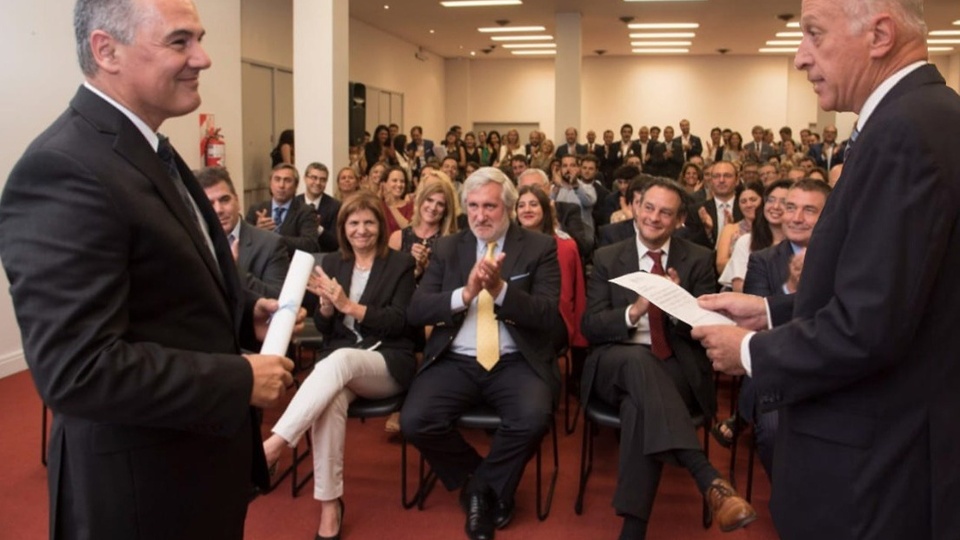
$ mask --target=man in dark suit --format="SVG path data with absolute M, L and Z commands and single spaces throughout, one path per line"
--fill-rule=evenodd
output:
M 419 177 L 421 171 L 428 161 L 436 157 L 434 151 L 434 143 L 432 140 L 424 139 L 421 126 L 414 126 L 410 132 L 411 141 L 407 145 L 406 152 L 412 156 L 412 167 L 414 172 L 414 176 Z
M 805 253 L 802 281 L 796 295 L 768 298 L 729 294 L 701 299 L 702 306 L 732 314 L 742 327 L 705 327 L 693 329 L 706 346 L 716 369 L 753 375 L 761 407 L 781 409 L 770 508 L 779 533 L 783 539 L 960 538 L 960 467 L 960 437 L 955 412 L 960 409 L 960 368 L 955 347 L 956 321 L 960 320 L 960 249 L 960 159 L 955 142 L 960 139 L 960 99 L 927 60 L 926 32 L 921 4 L 905 0 L 881 4 L 847 0 L 820 2 L 803 1 L 801 25 L 805 35 L 794 62 L 808 74 L 823 109 L 856 112 L 859 116 L 840 180 L 825 207 Z
M 76 6 L 75 29 L 79 59 L 86 81 L 71 102 L 68 110 L 31 144 L 11 172 L 0 202 L 0 249 L 22 337 L 24 353 L 41 398 L 54 412 L 49 450 L 50 538 L 161 539 L 241 538 L 252 479 L 265 486 L 266 468 L 252 406 L 273 406 L 291 381 L 291 361 L 278 356 L 240 355 L 241 343 L 250 348 L 265 333 L 266 319 L 277 304 L 244 295 L 220 224 L 190 170 L 157 130 L 167 118 L 188 114 L 199 106 L 198 75 L 211 64 L 199 41 L 204 30 L 192 3 L 142 0 L 120 9 L 112 2 L 81 1 Z
M 703 151 L 702 141 L 698 136 L 690 134 L 690 122 L 686 119 L 682 119 L 679 124 L 681 134 L 679 138 L 681 147 L 683 154 L 683 162 L 689 161 L 692 156 L 701 156 Z
M 723 532 L 739 528 L 755 520 L 757 515 L 709 463 L 700 446 L 690 414 L 712 417 L 717 407 L 710 365 L 703 348 L 689 337 L 689 327 L 669 320 L 665 313 L 634 292 L 608 281 L 640 270 L 666 276 L 695 296 L 717 291 L 712 251 L 670 235 L 683 223 L 685 208 L 683 189 L 673 181 L 657 178 L 649 182 L 642 193 L 634 191 L 631 204 L 638 236 L 597 250 L 588 284 L 587 307 L 580 327 L 593 348 L 584 365 L 581 399 L 585 406 L 594 398 L 619 408 L 622 426 L 618 478 L 613 505 L 624 521 L 620 539 L 644 539 L 664 460 L 677 461 L 689 471 L 713 509 L 716 521 Z
M 297 195 L 295 199 L 303 206 L 315 209 L 318 226 L 318 243 L 320 252 L 331 252 L 339 249 L 336 227 L 337 215 L 340 208 L 340 202 L 326 193 L 325 189 L 329 178 L 329 170 L 323 163 L 313 162 L 307 166 L 304 173 L 305 193 Z
M 461 501 L 467 514 L 466 533 L 472 540 L 494 538 L 494 530 L 509 523 L 514 509 L 514 494 L 525 465 L 549 428 L 552 411 L 560 389 L 557 354 L 566 341 L 565 327 L 558 311 L 560 275 L 554 238 L 523 229 L 512 222 L 517 190 L 499 169 L 484 167 L 473 174 L 464 182 L 463 193 L 470 229 L 439 239 L 432 252 L 430 263 L 408 309 L 408 322 L 415 326 L 430 325 L 434 327 L 424 349 L 424 361 L 410 389 L 400 418 L 403 433 L 423 454 L 448 490 L 463 487 Z M 501 428 L 494 435 L 486 459 L 464 440 L 454 424 L 461 414 L 481 404 L 492 406 L 502 418 Z
M 757 125 L 752 128 L 751 134 L 754 140 L 744 145 L 745 156 L 742 161 L 748 161 L 758 163 L 764 163 L 777 154 L 773 146 L 763 141 L 765 131 L 762 126 Z
M 259 297 L 278 299 L 289 267 L 289 258 L 285 247 L 277 235 L 250 225 L 241 219 L 239 201 L 232 180 L 224 167 L 206 167 L 198 172 L 196 176 L 218 218 L 241 276 L 241 284 Z
M 596 138 L 596 132 L 592 130 L 588 130 L 586 134 L 586 138 L 587 142 L 584 146 L 585 148 L 585 153 L 590 155 L 597 156 L 599 151 L 602 147 L 602 143 L 597 143 Z
M 299 180 L 299 174 L 293 165 L 282 163 L 273 168 L 270 181 L 271 200 L 251 205 L 248 210 L 246 217 L 247 222 L 262 229 L 275 232 L 281 236 L 290 257 L 298 250 L 311 253 L 318 252 L 318 226 L 316 214 L 312 208 L 305 207 L 303 203 L 295 198 L 296 191 Z
M 599 163 L 599 168 L 602 175 L 601 180 L 608 189 L 614 189 L 613 184 L 613 172 L 623 163 L 623 159 L 618 153 L 619 147 L 614 141 L 614 134 L 612 130 L 605 130 L 603 134 L 603 144 L 599 145 L 596 153 Z
M 832 167 L 843 163 L 844 153 L 844 146 L 837 142 L 838 129 L 835 125 L 831 125 L 824 128 L 823 133 L 823 142 L 810 145 L 808 156 L 814 159 L 816 166 L 823 168 L 826 171 L 830 171 Z
M 587 149 L 586 145 L 578 143 L 578 133 L 576 129 L 572 127 L 568 127 L 565 131 L 565 136 L 566 144 L 562 145 L 558 145 L 554 156 L 559 159 L 566 155 L 577 156 L 581 156 L 587 153 Z
M 691 240 L 710 249 L 714 249 L 721 230 L 726 224 L 736 222 L 744 218 L 739 207 L 738 194 L 739 182 L 737 168 L 733 163 L 726 161 L 715 162 L 711 168 L 710 175 L 711 190 L 713 197 L 708 199 L 690 211 L 686 221 L 686 227 L 689 231 Z
M 680 137 L 675 137 L 673 127 L 671 126 L 666 126 L 663 131 L 665 139 L 664 143 L 665 147 L 664 158 L 664 163 L 660 175 L 673 180 L 677 180 L 685 160 L 684 155 L 683 143 Z
M 788 192 L 782 223 L 785 239 L 778 244 L 750 254 L 743 289 L 744 293 L 767 298 L 796 292 L 804 259 L 804 254 L 815 226 L 824 207 L 831 189 L 829 185 L 818 180 L 804 179 L 794 184 Z M 754 437 L 761 462 L 768 476 L 772 478 L 774 447 L 779 415 L 777 410 L 761 412 L 756 411 L 757 397 L 752 378 L 746 376 L 739 397 L 739 409 L 742 419 L 754 424 Z

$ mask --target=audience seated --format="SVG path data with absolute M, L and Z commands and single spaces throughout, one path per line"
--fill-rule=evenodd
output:
M 560 202 L 570 203 L 578 206 L 584 226 L 584 231 L 592 247 L 595 234 L 595 229 L 593 217 L 593 208 L 597 201 L 597 193 L 592 183 L 582 182 L 580 176 L 580 158 L 576 155 L 565 154 L 560 160 L 560 174 L 553 177 L 554 183 L 551 193 L 551 199 Z
M 311 277 L 307 288 L 321 299 L 313 320 L 324 338 L 319 360 L 273 428 L 273 435 L 264 441 L 264 453 L 269 464 L 276 464 L 284 447 L 296 445 L 307 429 L 311 431 L 315 483 L 314 496 L 320 503 L 321 513 L 317 538 L 338 538 L 343 514 L 343 455 L 347 410 L 350 402 L 357 397 L 382 399 L 402 392 L 414 377 L 413 332 L 406 322 L 405 311 L 415 287 L 413 258 L 387 248 L 386 225 L 380 200 L 370 194 L 360 194 L 345 203 L 338 217 L 340 251 L 324 257 L 321 267 Z
M 461 503 L 467 515 L 465 527 L 469 539 L 492 539 L 496 528 L 507 526 L 513 514 L 515 492 L 526 462 L 532 457 L 549 428 L 553 406 L 560 392 L 557 353 L 566 342 L 565 327 L 558 310 L 561 282 L 556 243 L 551 237 L 522 229 L 511 221 L 517 198 L 516 188 L 498 168 L 482 168 L 464 182 L 462 198 L 469 220 L 469 229 L 436 241 L 431 262 L 410 304 L 407 315 L 411 324 L 435 326 L 425 346 L 423 363 L 411 387 L 400 417 L 404 437 L 418 448 L 447 490 L 462 488 Z M 501 427 L 493 434 L 488 455 L 482 458 L 454 426 L 459 415 L 482 404 L 490 405 L 502 419 Z
M 299 174 L 293 165 L 282 163 L 273 168 L 270 180 L 271 200 L 251 205 L 246 215 L 246 221 L 262 229 L 278 233 L 290 257 L 297 250 L 313 253 L 318 251 L 317 219 L 315 211 L 294 198 L 299 180 Z
M 789 180 L 780 180 L 767 187 L 764 191 L 764 196 L 759 208 L 754 211 L 755 217 L 749 233 L 741 235 L 734 243 L 732 253 L 718 281 L 723 288 L 737 292 L 743 292 L 743 280 L 746 274 L 749 256 L 751 252 L 760 250 L 778 243 L 783 239 L 783 235 L 781 226 L 786 199 L 786 195 L 793 182 Z
M 690 415 L 698 413 L 711 417 L 717 411 L 712 372 L 703 347 L 689 337 L 689 327 L 679 327 L 648 301 L 629 290 L 609 282 L 610 279 L 641 270 L 667 276 L 695 296 L 716 291 L 716 278 L 711 251 L 671 235 L 683 222 L 686 212 L 683 189 L 672 180 L 654 179 L 642 193 L 634 193 L 633 205 L 638 237 L 600 248 L 594 256 L 594 267 L 588 282 L 588 303 L 581 329 L 593 348 L 584 367 L 581 400 L 585 405 L 595 398 L 618 408 L 621 420 L 620 455 L 617 485 L 613 502 L 616 512 L 624 518 L 620 539 L 644 539 L 661 474 L 663 459 L 685 466 L 710 505 L 716 521 L 723 532 L 743 527 L 756 519 L 756 513 L 708 461 L 699 443 Z
M 554 201 L 554 207 L 560 229 L 575 240 L 582 258 L 587 258 L 592 251 L 594 242 L 592 237 L 588 237 L 581 215 L 581 208 L 578 204 L 559 201 Z M 518 186 L 531 185 L 537 187 L 546 194 L 550 195 L 553 190 L 545 172 L 539 169 L 531 168 L 521 172 L 517 180 Z
M 289 266 L 289 260 L 286 248 L 277 235 L 250 225 L 241 219 L 240 204 L 232 181 L 226 169 L 221 167 L 206 167 L 195 174 L 218 218 L 230 245 L 233 256 L 241 276 L 241 282 L 246 289 L 261 297 L 278 298 Z
M 743 187 L 738 196 L 738 206 L 741 210 L 742 218 L 738 221 L 727 223 L 721 231 L 716 248 L 716 266 L 718 274 L 724 270 L 731 256 L 735 242 L 742 236 L 750 233 L 756 214 L 756 209 L 760 207 L 764 191 L 764 186 L 757 182 L 751 182 Z
M 413 202 L 405 197 L 407 182 L 407 174 L 402 168 L 394 167 L 388 170 L 385 180 L 381 186 L 381 191 L 380 195 L 387 225 L 387 236 L 407 227 L 414 212 Z
M 707 198 L 707 192 L 704 180 L 704 172 L 701 166 L 692 162 L 686 162 L 682 168 L 678 180 L 688 195 L 691 204 L 699 204 L 705 202 Z
M 360 184 L 358 176 L 353 167 L 345 167 L 340 169 L 337 175 L 336 183 L 334 187 L 334 197 L 342 204 L 351 196 L 359 192 L 360 188 Z
M 390 234 L 388 245 L 391 249 L 412 254 L 416 262 L 415 275 L 418 281 L 428 265 L 433 246 L 440 237 L 458 232 L 457 219 L 459 209 L 453 186 L 445 172 L 432 170 L 424 174 L 412 203 L 415 210 L 408 226 Z
M 322 163 L 315 162 L 308 165 L 304 173 L 305 193 L 295 196 L 299 202 L 311 207 L 316 211 L 318 223 L 318 242 L 320 252 L 328 252 L 335 251 L 339 248 L 336 231 L 336 221 L 340 206 L 340 201 L 326 194 L 325 191 L 329 176 L 329 169 Z
M 638 167 L 630 165 L 624 165 L 615 170 L 613 174 L 613 190 L 606 198 L 603 202 L 603 207 L 601 212 L 606 216 L 605 221 L 612 224 L 627 219 L 632 219 L 632 213 L 626 194 L 627 188 L 632 180 L 641 174 Z
M 786 294 L 792 294 L 796 292 L 802 270 L 805 250 L 831 190 L 828 184 L 817 180 L 805 179 L 795 183 L 787 194 L 782 226 L 785 240 L 773 246 L 751 253 L 745 278 L 743 292 L 764 297 Z M 757 409 L 760 398 L 753 388 L 752 379 L 746 377 L 742 386 L 738 411 L 742 419 L 754 425 L 754 435 L 761 463 L 769 477 L 773 469 L 774 443 L 778 421 L 778 414 L 776 410 L 761 412 Z
M 694 242 L 713 250 L 719 237 L 719 231 L 723 229 L 725 224 L 741 220 L 743 216 L 740 210 L 737 197 L 739 184 L 737 167 L 733 163 L 725 161 L 713 163 L 710 181 L 710 189 L 713 197 L 691 209 L 687 218 L 686 225 L 691 231 L 691 238 Z

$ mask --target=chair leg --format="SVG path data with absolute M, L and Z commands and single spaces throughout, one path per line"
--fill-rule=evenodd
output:
M 43 466 L 47 467 L 47 451 L 48 429 L 48 408 L 43 402 L 42 407 L 42 417 L 41 440 L 41 447 L 40 451 L 41 457 L 41 462 Z
M 407 458 L 408 454 L 408 449 L 406 440 L 401 435 L 401 501 L 403 509 L 410 509 L 418 504 L 420 494 L 419 489 L 414 494 L 412 498 L 408 500 L 407 496 L 408 488 Z M 421 455 L 420 462 L 420 473 L 419 477 L 422 477 L 423 463 L 423 459 Z
M 551 430 L 551 436 L 553 448 L 553 460 L 554 468 L 552 473 L 549 487 L 546 496 L 546 500 L 543 504 L 541 495 L 542 491 L 542 474 L 541 467 L 542 455 L 541 446 L 538 446 L 536 456 L 536 485 L 537 507 L 537 516 L 540 521 L 544 521 L 549 515 L 558 475 L 559 467 L 558 446 L 556 420 L 554 416 L 552 423 Z
M 746 499 L 749 503 L 752 497 L 752 493 L 754 470 L 754 465 L 756 450 L 756 442 L 755 431 L 752 431 L 748 455 L 747 485 L 746 492 Z
M 296 498 L 302 489 L 313 477 L 313 470 L 311 466 L 310 472 L 301 479 L 298 480 L 300 464 L 312 455 L 312 442 L 308 435 L 306 439 L 307 450 L 301 455 L 296 445 L 293 449 L 293 460 L 289 469 L 292 474 L 291 493 L 291 497 Z M 289 473 L 285 472 L 277 481 L 279 483 Z
M 576 401 L 576 410 L 571 414 L 570 398 L 571 394 L 570 384 L 572 379 L 573 367 L 573 358 L 572 353 L 569 349 L 564 357 L 566 361 L 564 399 L 564 424 L 565 432 L 568 436 L 575 431 L 578 419 L 580 415 L 581 404 L 578 398 Z M 576 392 L 577 388 L 572 390 Z
M 595 427 L 585 416 L 583 427 L 583 433 L 581 451 L 578 492 L 574 508 L 577 515 L 581 515 L 583 510 L 583 502 L 585 491 L 587 481 L 592 469 L 593 457 L 593 439 Z

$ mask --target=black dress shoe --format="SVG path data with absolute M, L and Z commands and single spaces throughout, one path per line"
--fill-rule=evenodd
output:
M 498 500 L 493 511 L 493 522 L 496 529 L 503 529 L 509 524 L 513 517 L 515 508 L 515 503 L 512 501 L 508 503 L 502 500 Z
M 485 493 L 469 492 L 462 500 L 466 514 L 465 532 L 470 540 L 493 540 L 495 531 L 491 506 L 490 496 Z
M 321 536 L 318 532 L 316 535 L 315 540 L 340 540 L 343 521 L 343 517 L 345 512 L 345 506 L 342 497 L 337 499 L 339 506 L 339 520 L 337 533 L 334 536 L 328 537 Z

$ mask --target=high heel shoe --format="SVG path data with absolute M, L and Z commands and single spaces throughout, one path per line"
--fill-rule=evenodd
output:
M 337 499 L 339 507 L 339 518 L 338 529 L 335 535 L 330 537 L 322 536 L 318 533 L 317 533 L 314 540 L 340 540 L 342 527 L 345 511 L 345 505 L 343 501 L 342 497 Z

